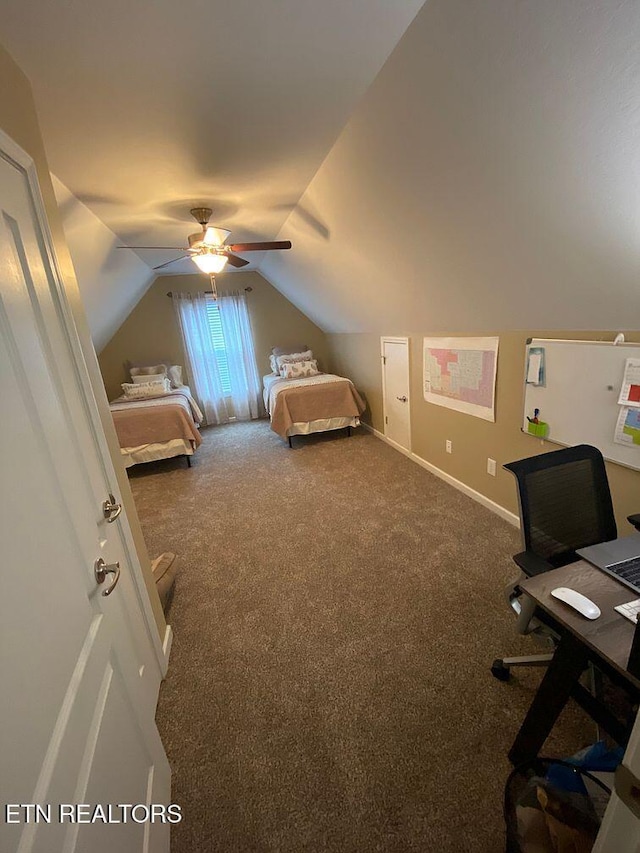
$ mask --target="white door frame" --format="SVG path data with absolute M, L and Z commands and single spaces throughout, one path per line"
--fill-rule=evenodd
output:
M 111 492 L 118 497 L 117 478 L 99 414 L 96 400 L 72 312 L 68 301 L 40 188 L 34 160 L 0 128 L 0 149 L 25 173 L 36 218 L 41 229 L 44 244 L 43 248 L 47 255 L 53 276 L 51 292 L 62 320 L 61 325 L 73 357 L 83 401 L 96 444 L 100 451 L 100 457 L 106 480 L 112 485 Z M 143 575 L 139 557 L 128 521 L 123 511 L 115 526 L 118 530 L 122 547 L 127 556 L 137 600 L 144 618 L 144 626 L 153 650 L 162 678 L 166 675 L 168 659 L 162 644 Z
M 409 446 L 406 448 L 400 448 L 400 445 L 388 438 L 387 432 L 386 384 L 384 346 L 386 342 L 405 344 L 407 348 L 407 386 L 410 390 L 410 359 L 411 355 L 410 338 L 401 336 L 381 336 L 380 342 L 381 352 L 382 387 L 383 405 L 384 433 L 386 439 L 395 446 L 406 452 L 411 453 L 412 438 L 411 427 L 411 393 L 407 401 L 409 426 Z

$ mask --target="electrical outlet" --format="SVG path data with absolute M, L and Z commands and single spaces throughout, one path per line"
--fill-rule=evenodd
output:
M 446 452 L 449 454 L 453 453 L 452 452 L 452 441 L 450 440 L 446 440 Z
M 491 458 L 487 458 L 487 473 L 492 476 L 496 477 L 496 460 Z

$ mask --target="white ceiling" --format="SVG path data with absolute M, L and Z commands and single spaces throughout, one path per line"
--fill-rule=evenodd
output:
M 127 245 L 184 246 L 187 235 L 198 228 L 187 211 L 196 204 L 214 208 L 213 223 L 232 229 L 231 241 L 274 239 L 336 139 L 346 121 L 425 0 L 236 0 L 232 3 L 219 0 L 157 0 L 153 3 L 133 0 L 2 0 L 0 7 L 0 38 L 32 83 L 51 169 L 71 191 Z M 180 252 L 138 252 L 150 266 L 166 262 Z M 167 274 L 195 272 L 195 266 L 188 260 L 166 269 Z

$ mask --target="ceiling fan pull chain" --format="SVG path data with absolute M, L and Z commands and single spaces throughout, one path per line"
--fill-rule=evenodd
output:
M 217 301 L 218 296 L 217 291 L 215 276 L 214 274 L 210 274 L 211 291 L 213 300 Z

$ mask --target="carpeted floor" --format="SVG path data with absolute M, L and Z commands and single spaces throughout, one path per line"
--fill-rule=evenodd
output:
M 510 556 L 520 547 L 518 531 L 369 434 L 360 431 L 349 439 L 342 433 L 295 439 L 292 451 L 262 422 L 210 428 L 189 470 L 182 459 L 152 464 L 132 472 L 131 483 L 151 555 L 170 549 L 179 555 L 179 576 L 169 616 L 175 635 L 168 677 L 162 686 L 157 719 L 173 771 L 173 801 L 182 806 L 185 819 L 173 829 L 172 853 L 295 853 L 329 851 L 333 853 L 503 851 L 504 843 L 501 798 L 509 768 L 506 755 L 541 675 L 539 670 L 520 670 L 510 685 L 497 682 L 488 671 L 494 656 L 540 651 L 532 639 L 516 637 L 502 589 L 515 572 Z M 566 711 L 544 750 L 548 754 L 569 754 L 595 738 L 595 728 L 576 707 Z

